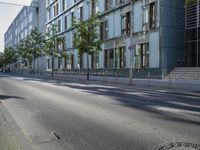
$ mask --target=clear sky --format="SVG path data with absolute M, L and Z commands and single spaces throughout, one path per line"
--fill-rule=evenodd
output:
M 2 52 L 4 49 L 4 34 L 7 30 L 9 26 L 14 19 L 17 15 L 21 9 L 22 7 L 23 6 L 10 5 L 6 4 L 2 4 L 1 2 L 10 3 L 20 4 L 25 5 L 29 5 L 31 0 L 0 0 L 0 52 Z

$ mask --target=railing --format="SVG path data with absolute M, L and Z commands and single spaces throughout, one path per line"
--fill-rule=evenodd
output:
M 109 77 L 124 78 L 128 78 L 129 76 L 129 69 L 90 69 L 89 71 L 89 75 L 92 76 L 104 76 Z M 148 69 L 133 69 L 133 78 L 142 78 L 161 79 L 162 77 L 162 70 L 157 68 L 154 69 L 150 68 Z M 60 69 L 54 69 L 54 75 L 73 75 L 86 76 L 87 74 L 87 69 L 64 69 L 58 70 Z M 41 76 L 47 75 L 51 74 L 51 70 L 45 71 L 37 71 L 36 69 L 35 73 L 33 70 L 29 69 L 17 69 L 19 70 L 11 71 L 18 74 L 27 74 Z

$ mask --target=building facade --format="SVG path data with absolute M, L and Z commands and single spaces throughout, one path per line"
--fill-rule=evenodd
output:
M 61 68 L 69 69 L 74 68 L 86 68 L 87 64 L 86 59 L 87 55 L 78 56 L 78 52 L 73 46 L 73 31 L 72 18 L 75 17 L 81 20 L 86 20 L 92 13 L 100 12 L 100 19 L 101 23 L 100 28 L 100 37 L 103 41 L 102 49 L 98 56 L 90 56 L 90 68 L 98 68 L 119 69 L 130 68 L 132 67 L 136 69 L 150 69 L 159 70 L 161 75 L 165 74 L 171 69 L 177 65 L 177 60 L 184 57 L 184 0 L 167 0 L 169 1 L 161 0 L 135 0 L 131 6 L 131 0 L 103 0 L 91 1 L 81 0 L 77 1 L 55 0 L 48 0 L 46 9 L 47 11 L 47 30 L 50 23 L 55 23 L 58 25 L 59 33 L 65 36 L 65 50 L 70 54 L 70 58 L 68 61 L 68 67 L 65 60 Z M 132 24 L 133 38 L 130 38 L 131 30 L 131 22 Z M 132 54 L 134 59 L 132 64 Z M 135 52 L 131 52 L 133 48 Z M 96 63 L 92 62 L 96 59 Z
M 37 13 L 37 9 L 34 7 L 23 7 L 22 9 L 16 17 L 12 23 L 9 27 L 6 33 L 5 34 L 4 38 L 5 42 L 5 48 L 11 47 L 15 47 L 19 42 L 30 34 L 31 29 L 34 29 L 32 28 L 37 27 L 38 21 Z
M 11 24 L 8 28 L 7 32 L 4 35 L 4 42 L 5 48 L 11 48 L 9 47 L 15 48 L 19 43 L 22 40 L 28 36 L 33 28 L 38 26 L 38 5 L 37 1 L 33 0 L 31 4 L 31 7 L 25 6 L 24 6 L 15 18 Z M 25 65 L 19 60 L 15 63 L 8 66 L 12 67 L 10 69 L 14 70 L 18 68 L 22 68 L 22 65 Z M 27 65 L 27 64 L 28 63 L 24 64 Z
M 78 50 L 73 45 L 73 41 L 74 31 L 72 18 L 76 18 L 83 21 L 88 19 L 93 14 L 99 12 L 100 14 L 99 38 L 103 41 L 102 47 L 99 53 L 89 56 L 89 64 L 90 68 L 99 69 L 111 69 L 120 70 L 126 72 L 127 69 L 133 68 L 138 71 L 149 71 L 153 74 L 154 73 L 161 77 L 165 75 L 168 71 L 177 65 L 177 60 L 184 57 L 185 52 L 184 47 L 184 0 L 136 0 L 130 1 L 132 0 L 46 0 L 45 13 L 43 10 L 38 12 L 40 17 L 41 13 L 45 14 L 45 18 L 39 17 L 39 26 L 42 32 L 49 31 L 51 24 L 57 24 L 58 30 L 58 35 L 63 35 L 65 40 L 61 47 L 59 45 L 59 51 L 65 51 L 69 57 L 61 59 L 55 59 L 54 66 L 55 69 L 74 69 L 87 68 L 87 54 L 79 55 Z M 45 60 L 43 60 L 47 69 L 52 69 L 51 57 L 47 56 Z M 39 8 L 44 8 L 44 1 L 40 0 L 39 3 Z
M 196 2 L 187 6 L 186 7 L 186 21 L 185 25 L 186 31 L 186 65 L 189 67 L 200 67 L 200 5 L 199 0 L 196 0 Z

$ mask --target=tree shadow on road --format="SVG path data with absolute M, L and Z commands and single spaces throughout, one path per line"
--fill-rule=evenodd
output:
M 10 99 L 24 99 L 24 98 L 16 96 L 4 95 L 0 95 L 0 101 L 4 100 L 3 101 Z
M 148 88 L 150 89 L 140 89 L 134 88 L 130 86 L 121 85 L 114 84 L 110 84 L 99 82 L 84 81 L 84 82 L 77 80 L 78 81 L 73 81 L 51 80 L 26 78 L 23 80 L 34 80 L 42 82 L 46 82 L 50 83 L 54 85 L 72 88 L 77 89 L 82 92 L 94 95 L 100 95 L 108 97 L 116 101 L 117 102 L 112 102 L 117 108 L 117 105 L 123 106 L 140 110 L 155 114 L 158 118 L 168 120 L 189 123 L 200 125 L 200 94 L 197 92 L 183 92 L 179 91 L 177 92 L 172 90 L 154 89 Z M 94 99 L 94 101 L 100 99 Z M 54 91 L 53 89 L 50 90 Z
M 108 86 L 102 86 L 94 85 L 90 86 L 90 84 L 83 86 L 84 84 L 79 86 L 78 84 L 66 84 L 61 86 L 66 86 L 71 88 L 78 89 L 82 92 L 83 92 L 95 95 L 100 95 L 112 98 L 114 100 L 115 100 L 119 101 L 113 104 L 118 105 L 125 106 L 127 107 L 141 110 L 156 114 L 159 118 L 165 119 L 173 121 L 179 121 L 187 123 L 191 123 L 195 124 L 200 125 L 200 98 L 199 94 L 186 93 L 169 91 L 155 90 L 150 90 L 127 88 L 128 86 L 126 88 L 122 87 Z M 58 82 L 57 85 L 61 85 Z

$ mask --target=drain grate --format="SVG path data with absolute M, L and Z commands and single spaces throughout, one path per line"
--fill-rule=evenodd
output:
M 54 132 L 50 132 L 52 133 L 48 133 L 39 135 L 31 135 L 30 138 L 31 143 L 41 143 L 50 142 L 56 140 L 60 140 L 60 137 Z
M 173 142 L 175 143 L 170 143 L 162 145 L 157 146 L 154 150 L 200 150 L 200 144 L 193 143 L 183 142 Z

